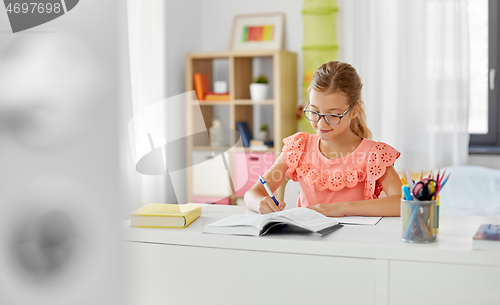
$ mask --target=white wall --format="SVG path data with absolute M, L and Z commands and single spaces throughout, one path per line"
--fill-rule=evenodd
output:
M 202 4 L 208 1 L 194 0 L 171 0 L 167 2 L 167 18 L 166 22 L 167 32 L 166 55 L 167 59 L 166 70 L 167 68 L 167 80 L 166 85 L 168 97 L 183 93 L 185 92 L 185 74 L 186 62 L 185 57 L 187 52 L 200 52 L 203 48 L 202 44 L 203 28 L 204 26 L 202 22 L 203 10 Z

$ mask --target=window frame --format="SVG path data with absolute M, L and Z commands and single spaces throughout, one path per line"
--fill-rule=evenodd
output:
M 469 149 L 469 154 L 500 154 L 500 96 L 499 92 L 500 64 L 500 17 L 500 9 L 499 0 L 489 0 L 488 6 L 489 28 L 488 38 L 489 42 L 488 66 L 488 134 L 470 134 Z M 490 83 L 490 73 L 491 69 L 495 69 L 494 89 L 490 90 L 489 81 Z

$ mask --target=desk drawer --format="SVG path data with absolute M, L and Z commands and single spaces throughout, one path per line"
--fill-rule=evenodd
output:
M 375 288 L 375 260 L 282 253 L 225 249 L 146 243 L 127 242 L 126 248 L 131 260 L 132 304 L 162 305 L 167 304 L 183 304 L 187 305 L 214 304 L 222 305 L 281 304 L 294 305 L 312 304 L 373 305 Z M 254 237 L 243 237 L 237 242 L 244 242 Z
M 390 285 L 389 289 L 390 295 L 390 305 L 432 304 L 441 305 L 500 304 L 500 267 L 492 267 L 486 266 L 430 263 L 414 262 L 390 261 Z

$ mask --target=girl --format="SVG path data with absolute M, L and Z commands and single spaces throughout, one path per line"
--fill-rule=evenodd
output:
M 299 207 L 308 207 L 325 215 L 338 217 L 351 215 L 368 216 L 400 216 L 401 181 L 393 166 L 400 153 L 387 144 L 370 140 L 371 134 L 365 123 L 365 114 L 361 97 L 362 82 L 355 69 L 350 64 L 332 61 L 321 66 L 315 73 L 308 89 L 309 101 L 304 111 L 304 115 L 310 122 L 316 133 L 312 135 L 300 132 L 284 139 L 284 146 L 282 152 L 276 162 L 263 177 L 273 192 L 283 183 L 286 177 L 300 183 Z M 267 194 L 263 186 L 258 181 L 245 195 L 244 199 L 248 208 L 263 214 L 283 210 L 286 204 L 278 198 L 279 206 Z M 386 197 L 378 198 L 382 190 L 386 193 Z

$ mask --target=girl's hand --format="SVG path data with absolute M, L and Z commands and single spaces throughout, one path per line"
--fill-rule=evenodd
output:
M 346 216 L 346 214 L 343 208 L 344 204 L 344 202 L 336 202 L 338 203 L 320 204 L 315 205 L 307 207 L 318 212 L 326 216 L 333 217 L 342 217 Z
M 273 199 L 269 196 L 264 196 L 259 203 L 259 213 L 261 214 L 265 214 L 280 211 L 284 209 L 286 205 L 284 201 L 280 199 L 276 198 L 279 204 L 279 208 L 276 204 Z

